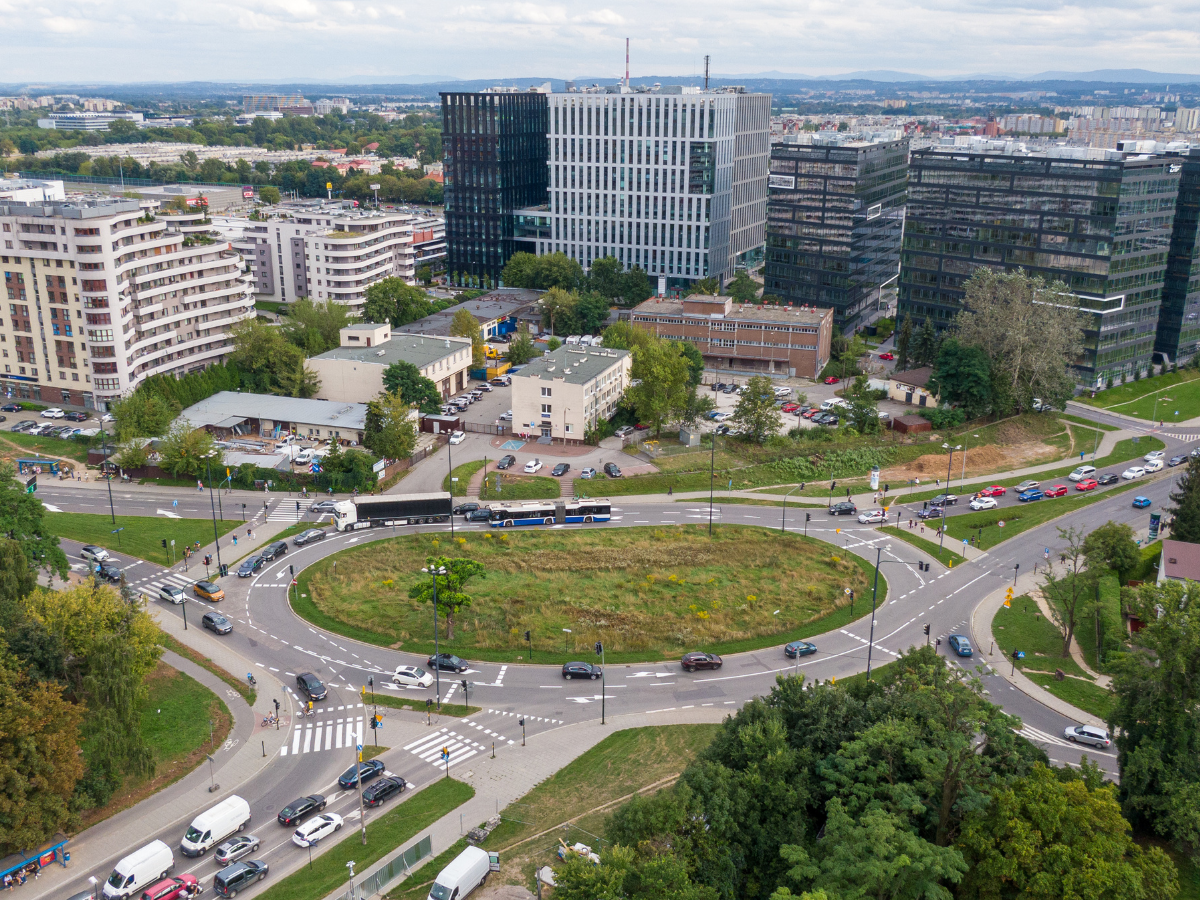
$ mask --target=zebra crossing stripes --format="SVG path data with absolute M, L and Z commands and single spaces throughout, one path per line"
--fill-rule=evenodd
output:
M 281 756 L 296 755 L 348 748 L 362 743 L 363 737 L 364 720 L 361 716 L 357 718 L 337 719 L 333 721 L 321 721 L 311 722 L 306 720 L 297 724 L 292 733 L 290 746 L 285 743 L 280 752 Z
M 488 708 L 487 713 L 516 718 L 525 718 L 527 722 L 544 722 L 550 724 L 564 724 L 564 720 L 527 715 L 514 712 L 504 711 Z
M 309 502 L 302 500 L 298 511 L 295 505 L 296 501 L 288 501 L 284 500 L 276 504 L 274 508 L 270 509 L 266 518 L 266 522 L 285 522 L 290 524 L 300 522 L 307 513 Z
M 470 738 L 444 727 L 432 734 L 406 745 L 403 749 L 438 768 L 444 768 L 448 765 L 454 766 L 488 749 Z M 450 754 L 448 763 L 442 759 L 442 748 L 448 749 Z
M 508 744 L 513 744 L 514 742 L 480 724 L 474 722 L 469 719 L 463 719 L 461 723 L 465 726 L 469 726 L 498 741 L 507 741 Z
M 1200 440 L 1200 433 L 1186 433 L 1162 432 L 1162 435 L 1186 442 L 1191 442 Z
M 1027 725 L 1015 732 L 1036 744 L 1049 744 L 1062 747 L 1077 749 L 1081 746 L 1067 741 L 1061 736 L 1055 736 Z M 1115 758 L 1115 754 L 1089 747 L 1083 747 L 1089 756 L 1094 755 L 1102 755 Z

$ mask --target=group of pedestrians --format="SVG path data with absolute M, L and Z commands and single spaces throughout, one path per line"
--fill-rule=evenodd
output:
M 10 873 L 4 874 L 4 886 L 5 890 L 11 890 L 20 885 L 24 885 L 28 879 L 28 875 L 32 875 L 35 880 L 40 877 L 40 868 L 35 861 L 29 865 Z

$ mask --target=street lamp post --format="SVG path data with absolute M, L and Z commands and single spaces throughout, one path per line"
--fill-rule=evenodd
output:
M 785 533 L 786 515 L 786 508 L 787 498 L 795 491 L 803 487 L 803 484 L 796 486 L 785 495 L 783 503 L 781 526 L 781 533 Z
M 952 468 L 952 457 L 954 451 L 962 449 L 961 445 L 956 445 L 952 447 L 947 443 L 943 443 L 942 447 L 949 450 L 948 465 L 947 483 L 944 494 L 949 495 L 950 487 Z M 939 539 L 939 559 L 944 546 L 944 540 L 946 525 L 946 512 L 948 505 L 944 498 L 942 505 L 942 520 Z
M 455 485 L 453 473 L 452 456 L 451 449 L 452 445 L 448 440 L 447 444 L 449 472 L 451 500 L 452 504 L 455 493 Z M 453 513 L 449 516 L 450 522 L 450 528 L 452 541 L 454 537 L 454 516 Z
M 108 466 L 109 459 L 107 451 L 107 433 L 103 427 L 103 417 L 101 417 L 101 432 L 103 436 L 101 470 L 103 474 Z M 113 523 L 115 526 L 115 510 L 112 497 L 111 486 L 111 471 L 106 478 L 109 501 L 110 501 L 110 515 Z
M 435 674 L 437 705 L 439 712 L 441 707 L 440 682 L 440 666 L 438 636 L 437 609 L 437 575 L 446 575 L 447 571 L 444 567 L 435 568 L 429 567 L 423 567 L 421 571 L 432 576 L 433 580 L 433 626 L 435 646 L 434 663 Z
M 601 656 L 602 663 L 601 667 L 602 689 L 602 725 L 605 725 L 606 675 L 605 654 L 603 642 L 597 641 L 595 647 L 597 654 Z
M 1172 398 L 1166 396 L 1156 397 L 1156 398 L 1152 414 L 1152 421 L 1157 420 L 1157 405 L 1160 400 L 1166 400 L 1171 402 Z
M 715 450 L 717 433 L 714 431 L 711 438 L 712 444 L 710 462 L 710 500 L 709 523 L 709 537 L 712 538 L 713 526 L 713 496 L 715 473 Z
M 210 505 L 212 509 L 212 514 L 218 571 L 220 571 L 221 564 L 219 546 L 219 536 L 217 522 L 216 509 L 211 480 L 211 469 L 210 462 L 212 457 L 216 455 L 215 451 L 201 456 L 205 459 L 206 467 L 206 472 L 208 479 L 208 485 L 210 493 Z

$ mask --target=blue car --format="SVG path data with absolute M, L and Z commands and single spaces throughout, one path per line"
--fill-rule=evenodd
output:
M 1142 496 L 1138 496 L 1134 498 L 1132 505 L 1135 508 L 1147 508 L 1151 506 L 1151 501 L 1149 498 Z
M 960 657 L 971 657 L 973 653 L 971 643 L 967 637 L 959 634 L 951 634 L 948 638 L 948 644 L 953 651 Z
M 789 658 L 794 659 L 801 656 L 811 655 L 817 652 L 817 647 L 810 642 L 804 641 L 795 641 L 785 645 L 785 655 Z
M 1030 489 L 1018 495 L 1018 501 L 1024 502 L 1028 502 L 1040 500 L 1044 498 L 1044 492 L 1039 489 Z

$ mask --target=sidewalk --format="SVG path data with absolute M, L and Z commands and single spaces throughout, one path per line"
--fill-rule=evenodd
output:
M 1076 722 L 1106 727 L 1106 723 L 1096 717 L 1077 708 L 1058 698 L 1026 677 L 1022 671 L 1013 669 L 1010 661 L 997 651 L 992 629 L 992 620 L 1003 605 L 1008 584 L 999 588 L 979 602 L 971 613 L 970 624 L 971 635 L 979 656 L 984 656 L 993 672 L 1037 702 Z M 1014 592 L 1017 596 L 1037 589 L 1036 577 L 1031 573 L 1019 576 Z

